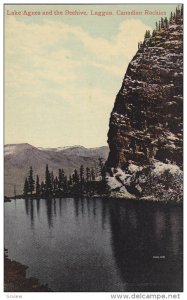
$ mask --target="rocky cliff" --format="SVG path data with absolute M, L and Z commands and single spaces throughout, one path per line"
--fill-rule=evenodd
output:
M 175 13 L 177 14 L 170 18 L 170 22 L 161 20 L 161 27 L 154 30 L 152 35 L 146 33 L 144 42 L 139 44 L 139 48 L 128 67 L 121 88 L 118 92 L 110 119 L 108 137 L 108 142 L 110 151 L 106 165 L 107 173 L 107 180 L 111 190 L 120 193 L 121 196 L 132 198 L 137 197 L 150 197 L 160 200 L 171 200 L 180 201 L 182 196 L 182 189 L 183 137 L 182 133 L 183 127 L 183 24 L 182 8 Z

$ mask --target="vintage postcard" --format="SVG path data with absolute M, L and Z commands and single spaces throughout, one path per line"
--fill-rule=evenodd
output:
M 70 292 L 177 293 L 183 292 L 183 4 L 158 4 L 4 4 L 4 96 L 5 118 L 4 171 L 4 293 L 38 292 Z

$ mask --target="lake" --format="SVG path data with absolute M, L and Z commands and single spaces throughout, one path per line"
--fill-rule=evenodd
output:
M 183 211 L 181 206 L 133 201 L 98 199 L 62 198 L 64 199 L 52 199 L 28 200 L 20 199 L 5 203 L 5 244 L 10 258 L 28 266 L 27 277 L 37 277 L 42 284 L 47 284 L 55 292 L 78 292 L 82 291 L 89 292 L 97 291 L 104 292 L 137 292 L 141 291 L 148 292 L 172 292 L 183 291 Z

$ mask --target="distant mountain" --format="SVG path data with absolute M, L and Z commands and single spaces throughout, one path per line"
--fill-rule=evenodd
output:
M 97 169 L 98 165 L 98 158 L 101 157 L 105 160 L 107 159 L 109 150 L 107 146 L 100 147 L 96 148 L 86 148 L 82 146 L 63 147 L 53 148 L 38 148 L 26 143 L 22 144 L 9 144 L 5 145 L 4 151 L 5 159 L 5 196 L 12 196 L 14 193 L 14 187 L 16 187 L 16 193 L 18 194 L 22 193 L 23 189 L 23 185 L 25 177 L 28 176 L 29 167 L 32 166 L 33 167 L 34 175 L 38 174 L 41 180 L 44 180 L 45 168 L 46 164 L 48 164 L 50 171 L 53 171 L 55 176 L 57 174 L 59 168 L 63 168 L 67 175 L 71 174 L 75 168 L 78 170 L 81 164 L 85 167 L 93 167 Z

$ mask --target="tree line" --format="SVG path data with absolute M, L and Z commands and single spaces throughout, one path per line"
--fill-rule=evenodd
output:
M 147 38 L 148 39 L 152 37 L 155 37 L 159 31 L 160 32 L 162 29 L 166 29 L 170 27 L 168 26 L 171 25 L 175 22 L 181 17 L 183 16 L 183 6 L 182 4 L 180 8 L 180 6 L 176 7 L 175 13 L 171 12 L 169 20 L 168 19 L 166 16 L 165 18 L 161 17 L 160 21 L 155 23 L 155 29 L 151 32 L 150 30 L 146 30 L 144 37 L 144 42 Z M 138 45 L 138 50 L 143 44 L 143 42 L 139 42 Z
M 103 159 L 99 157 L 98 164 L 98 171 L 92 167 L 87 167 L 85 168 L 82 164 L 79 169 L 80 170 L 75 169 L 71 175 L 67 176 L 65 173 L 63 168 L 58 168 L 58 175 L 55 177 L 53 171 L 50 171 L 47 164 L 45 168 L 45 173 L 44 180 L 40 181 L 39 174 L 36 175 L 36 181 L 34 178 L 32 165 L 30 168 L 28 177 L 25 178 L 23 192 L 24 196 L 30 196 L 34 195 L 39 196 L 60 196 L 66 194 L 78 194 L 89 193 L 90 191 L 95 192 L 93 191 L 103 190 L 105 183 L 105 169 Z M 96 178 L 96 173 L 99 173 L 99 178 L 100 179 Z

